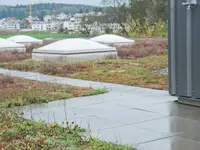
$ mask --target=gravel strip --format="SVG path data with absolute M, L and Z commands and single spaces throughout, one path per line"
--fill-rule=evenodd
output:
M 168 75 L 168 68 L 164 68 L 166 69 L 161 69 L 153 72 L 157 74 Z

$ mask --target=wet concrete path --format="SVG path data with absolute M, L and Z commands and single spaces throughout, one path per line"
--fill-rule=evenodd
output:
M 98 134 L 100 139 L 108 141 L 115 142 L 122 144 L 127 144 L 132 145 L 141 150 L 200 150 L 200 108 L 179 104 L 175 102 L 178 99 L 169 95 L 167 91 L 163 91 L 113 84 L 87 81 L 44 75 L 37 73 L 32 73 L 6 70 L 4 69 L 0 69 L 0 74 L 8 74 L 17 77 L 21 77 L 32 80 L 43 81 L 54 83 L 67 84 L 75 86 L 81 86 L 97 88 L 105 88 L 109 90 L 109 93 L 101 95 L 86 97 L 75 98 L 68 100 L 63 100 L 52 102 L 47 104 L 33 105 L 22 107 L 18 111 L 23 112 L 23 117 L 29 119 L 33 119 L 37 121 L 42 120 L 48 123 L 56 122 L 60 124 L 65 120 L 74 121 L 82 127 Z

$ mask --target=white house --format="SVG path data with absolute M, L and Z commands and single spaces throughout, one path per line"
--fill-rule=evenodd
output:
M 62 26 L 63 22 L 64 21 L 60 21 L 56 20 L 58 21 L 53 21 L 50 23 L 52 30 L 56 30 L 60 28 Z
M 3 30 L 4 28 L 4 27 L 1 23 L 0 25 L 0 30 Z
M 20 30 L 20 23 L 18 22 L 5 22 L 4 27 L 2 27 L 6 30 Z
M 119 32 L 121 29 L 121 28 L 120 24 L 116 23 L 108 23 L 103 25 L 105 25 L 105 28 L 109 28 L 110 29 L 115 33 Z
M 0 30 L 20 30 L 20 20 L 17 20 L 17 19 L 13 17 L 8 17 L 10 18 L 4 18 L 0 20 Z
M 29 17 L 25 18 L 25 20 L 29 21 L 27 22 L 36 21 L 40 21 L 40 18 L 36 16 L 36 17 L 27 16 Z
M 32 26 L 32 30 L 43 31 L 54 31 L 58 29 L 59 29 L 59 28 L 62 24 L 62 22 L 60 21 L 54 21 L 47 23 L 41 21 L 39 22 L 34 22 Z
M 61 13 L 57 15 L 56 18 L 58 20 L 62 21 L 67 19 L 67 15 L 65 13 Z
M 91 33 L 92 34 L 100 34 L 105 33 L 105 31 L 107 28 L 112 30 L 112 32 L 116 33 L 120 31 L 121 29 L 121 28 L 120 24 L 116 23 L 100 23 L 96 21 L 97 22 L 95 22 L 92 24 L 88 24 L 87 26 Z
M 3 30 L 4 28 L 4 21 L 2 20 L 0 20 L 0 30 Z
M 43 17 L 44 22 L 46 22 L 47 23 L 52 21 L 53 20 L 53 16 L 49 15 L 47 15 Z
M 47 29 L 47 24 L 43 22 L 34 22 L 32 25 L 32 30 L 37 31 L 46 31 Z
M 74 21 L 70 20 L 72 21 L 65 21 L 63 24 L 63 28 L 66 29 L 73 31 L 80 31 L 81 30 L 81 26 L 80 22 Z
M 100 34 L 105 33 L 106 28 L 113 30 L 111 31 L 115 33 L 120 32 L 121 28 L 120 24 L 116 23 L 100 23 L 96 21 L 97 22 L 95 22 L 91 24 L 86 24 L 87 29 L 90 30 L 91 34 Z M 71 18 L 71 20 L 69 21 L 65 21 L 63 24 L 63 28 L 66 29 L 77 32 L 80 31 L 84 30 L 84 29 L 79 21 L 75 20 L 75 18 Z
M 104 32 L 104 28 L 101 27 L 103 27 L 101 23 L 100 25 L 100 23 L 96 21 L 97 22 L 95 22 L 92 24 L 88 24 L 87 26 L 90 31 L 91 34 L 96 34 L 103 33 Z
M 83 14 L 78 13 L 74 15 L 73 16 L 71 19 L 73 18 L 75 21 L 80 22 L 81 22 L 81 21 L 84 16 Z

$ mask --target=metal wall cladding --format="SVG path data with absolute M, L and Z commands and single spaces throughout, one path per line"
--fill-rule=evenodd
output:
M 191 38 L 189 38 L 191 41 L 191 61 L 192 75 L 191 80 L 192 86 L 192 95 L 188 94 L 188 69 L 187 65 L 188 59 L 187 55 L 188 45 L 188 41 L 187 39 L 188 33 L 187 31 L 189 30 L 187 22 L 188 12 L 188 7 L 184 6 L 183 5 L 184 2 L 190 2 L 186 0 L 169 0 L 169 90 L 170 94 L 175 95 L 182 97 L 189 97 L 199 99 L 200 97 L 200 0 L 196 0 L 197 4 L 198 3 L 196 7 L 192 8 L 191 13 L 192 14 L 191 21 Z
M 193 45 L 192 52 L 192 57 L 193 63 L 192 61 L 193 67 L 193 83 L 193 97 L 196 98 L 200 98 L 200 0 L 197 0 L 198 4 L 196 8 L 193 10 L 192 15 L 192 47 Z

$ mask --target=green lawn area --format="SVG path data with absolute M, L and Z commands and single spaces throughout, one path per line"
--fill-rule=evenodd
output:
M 85 37 L 85 35 L 81 34 L 72 34 L 56 33 L 49 32 L 39 31 L 32 31 L 28 32 L 24 32 L 14 33 L 4 34 L 0 34 L 0 38 L 8 38 L 15 35 L 26 35 L 39 39 L 51 38 L 55 39 L 70 38 Z
M 100 141 L 94 137 L 85 137 L 81 134 L 86 130 L 80 128 L 79 126 L 74 124 L 74 122 L 68 122 L 67 120 L 62 123 L 66 126 L 66 128 L 60 127 L 56 124 L 46 124 L 42 122 L 37 122 L 25 120 L 14 114 L 5 110 L 0 110 L 0 150 L 20 150 L 24 149 L 31 150 L 37 150 L 41 149 L 46 150 L 99 150 L 134 150 L 136 149 L 126 146 L 118 145 L 110 143 Z
M 19 62 L 13 62 L 1 63 L 0 66 L 4 68 L 9 69 L 24 71 L 39 72 L 45 74 L 74 78 L 79 79 L 96 81 L 114 83 L 129 85 L 134 86 L 150 88 L 154 89 L 167 90 L 168 88 L 168 77 L 163 75 L 152 73 L 156 70 L 166 68 L 168 65 L 168 55 L 161 55 L 159 56 L 151 56 L 142 58 L 134 59 L 117 59 L 109 60 L 95 61 L 91 61 L 71 63 L 63 63 L 39 62 L 35 62 L 31 60 Z
M 46 103 L 52 101 L 65 99 L 69 99 L 75 97 L 88 96 L 93 95 L 102 94 L 106 92 L 104 89 L 96 89 L 80 87 L 75 87 L 67 85 L 63 85 L 48 83 L 34 81 L 28 80 L 21 78 L 15 78 L 13 77 L 0 75 L 0 108 L 6 108 L 14 106 L 21 106 L 31 104 Z

